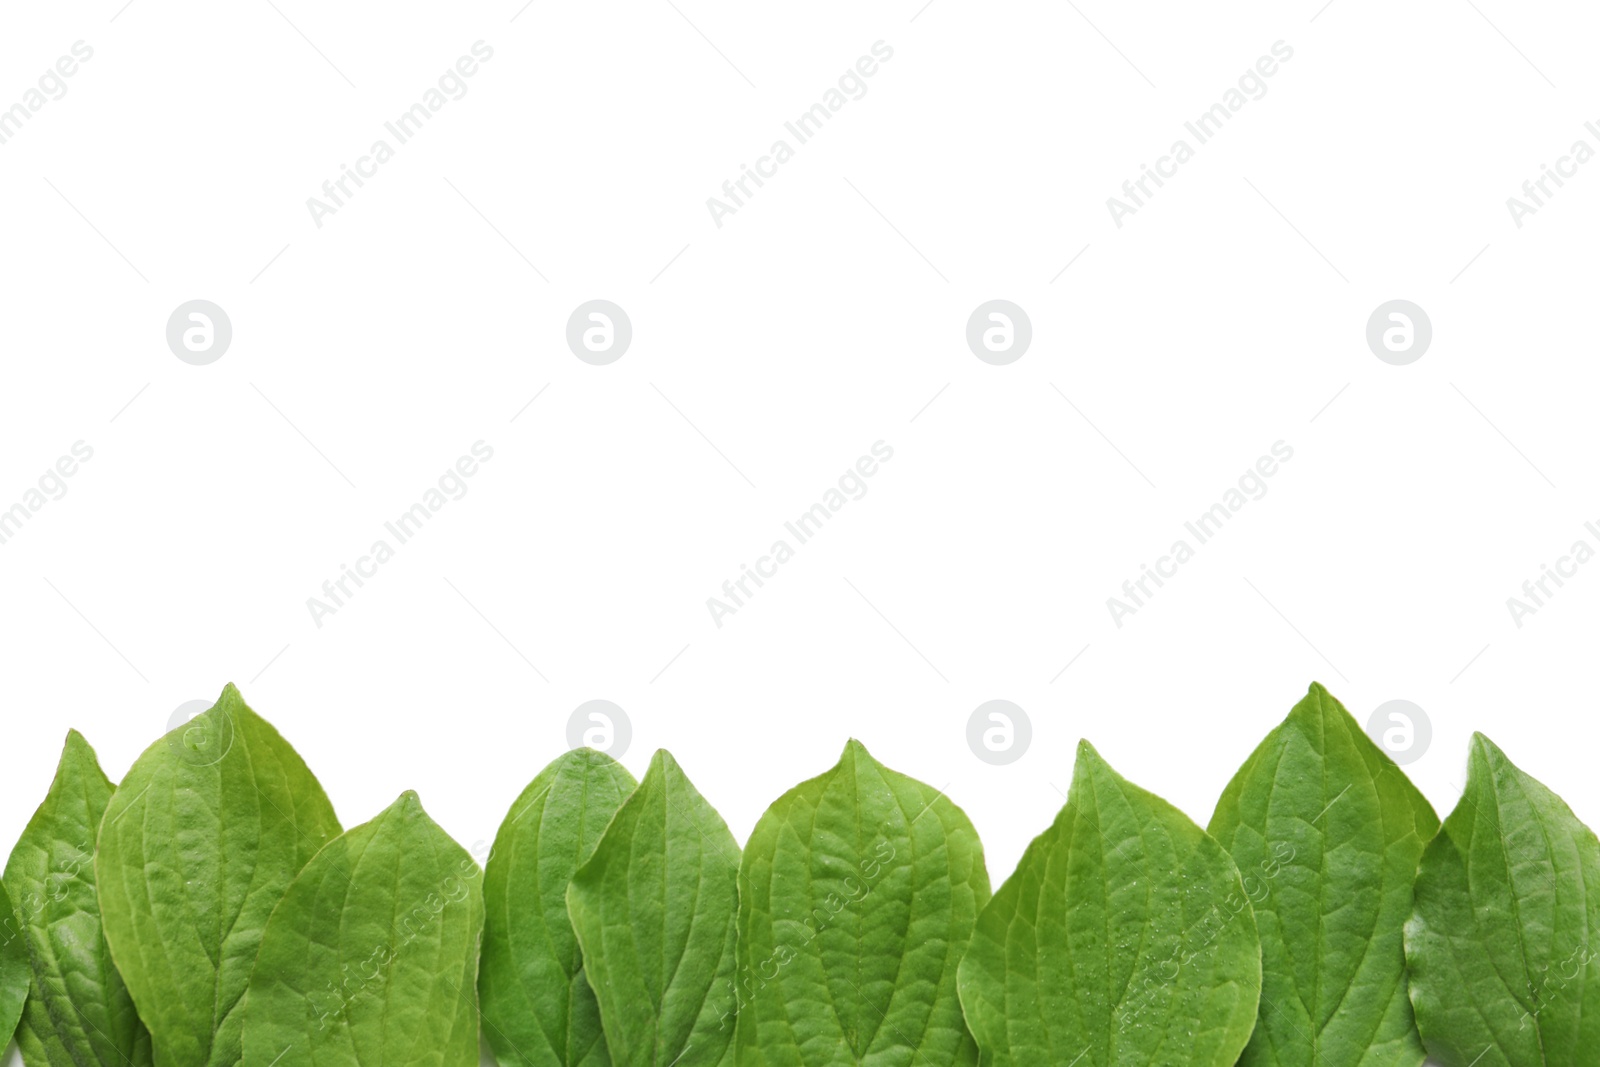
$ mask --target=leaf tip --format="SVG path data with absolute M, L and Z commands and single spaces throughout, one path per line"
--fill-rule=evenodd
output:
M 97 754 L 84 735 L 74 728 L 69 728 L 62 749 L 57 768 L 57 781 L 63 780 L 67 776 L 82 772 L 84 768 L 91 767 L 98 771 L 99 765 Z
M 1526 773 L 1507 756 L 1505 752 L 1486 735 L 1475 731 L 1469 741 L 1467 765 L 1467 779 L 1464 794 L 1478 788 L 1497 789 L 1499 781 L 1508 776 L 1519 779 L 1527 778 Z
M 390 807 L 389 811 L 409 817 L 426 814 L 422 806 L 418 792 L 409 789 L 402 792 L 396 800 Z
M 1318 681 L 1314 681 L 1309 684 L 1305 698 L 1301 701 L 1301 705 L 1312 706 L 1324 713 L 1336 712 L 1348 714 L 1344 706 L 1328 688 Z
M 1320 682 L 1312 681 L 1309 686 L 1306 694 L 1290 711 L 1286 721 L 1307 724 L 1318 721 L 1325 727 L 1329 726 L 1336 720 L 1349 717 L 1349 712 L 1335 696 Z
M 1481 732 L 1475 731 L 1472 735 L 1469 745 L 1469 757 L 1475 757 L 1505 763 L 1510 762 L 1504 751 L 1487 736 Z
M 218 717 L 231 722 L 242 716 L 253 714 L 236 685 L 232 682 L 227 682 L 212 707 L 200 715 Z

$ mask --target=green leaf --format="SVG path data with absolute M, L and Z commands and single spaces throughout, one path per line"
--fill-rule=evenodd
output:
M 984 910 L 960 972 L 961 999 L 986 1067 L 1037 1067 L 1044 1064 L 1085 1067 L 1232 1067 L 1254 1028 L 1261 982 L 1261 957 L 1256 926 L 1238 869 L 1222 847 L 1175 807 L 1121 778 L 1086 742 L 1080 742 L 1070 794 L 1054 823 L 1031 843 L 1015 871 Z
M 21 1017 L 30 988 L 30 973 L 25 934 L 11 900 L 4 888 L 0 888 L 0 1050 L 9 1043 Z
M 55 1032 L 55 1026 L 42 1002 L 35 995 L 29 994 L 14 1036 L 25 1067 L 78 1067 Z
M 590 748 L 566 752 L 540 772 L 516 800 L 499 829 L 485 870 L 486 930 L 479 984 L 485 1037 L 499 1064 L 544 1067 L 610 1067 L 596 999 L 584 975 L 584 960 L 567 911 L 566 890 L 575 871 L 590 855 L 611 818 L 637 783 L 619 763 Z
M 318 850 L 340 832 L 329 799 L 302 760 L 273 727 L 254 713 L 231 684 L 213 708 L 165 736 L 140 756 L 112 798 L 100 826 L 95 865 L 105 936 L 113 958 L 152 1037 L 156 1061 L 163 1067 L 230 1067 L 239 1060 L 239 1008 L 267 919 L 292 880 Z
M 102 929 L 93 860 L 97 830 L 114 790 L 87 741 L 75 730 L 68 735 L 53 782 L 11 854 L 4 875 L 4 885 L 21 911 L 34 989 L 30 999 L 40 1010 L 29 1014 L 31 1033 L 53 1062 L 64 1056 L 69 1063 L 110 1067 L 143 1067 L 152 1063 L 150 1037 L 111 958 Z
M 575 874 L 567 891 L 569 914 L 581 945 L 586 976 L 596 995 L 612 1062 L 619 1067 L 717 1067 L 731 1046 L 734 1004 L 730 991 L 733 972 L 739 848 L 721 817 L 696 789 L 669 752 L 657 751 L 642 782 L 617 811 L 588 861 Z
M 244 1006 L 243 1067 L 315 1063 L 321 1067 L 477 1067 L 478 1021 L 475 984 L 484 916 L 480 871 L 470 856 L 426 815 L 415 792 L 407 792 L 376 818 L 341 835 L 319 852 L 295 879 L 268 921 Z
M 1459 802 L 1424 853 L 1416 879 L 1414 915 L 1404 931 L 1411 997 L 1422 1039 L 1431 1057 L 1447 1067 L 1592 1067 L 1600 1062 L 1600 856 L 1600 843 L 1558 796 L 1514 765 L 1488 738 L 1476 733 L 1470 746 L 1467 783 Z
M 1208 830 L 1234 858 L 1254 908 L 1262 945 L 1263 973 L 1259 1021 L 1239 1067 L 1416 1067 L 1425 1059 L 1407 995 L 1402 931 L 1411 912 L 1413 879 L 1425 845 L 1438 829 L 1438 820 L 1427 800 L 1322 685 L 1316 684 L 1250 756 L 1222 794 Z
M 869 1062 L 880 1067 L 972 1065 L 977 1051 L 963 1023 L 955 971 L 990 891 L 981 845 L 966 815 L 936 789 L 877 764 L 861 743 L 851 740 L 835 768 L 784 793 L 759 820 L 747 844 L 739 875 L 736 1060 L 740 1067 L 841 1067 Z

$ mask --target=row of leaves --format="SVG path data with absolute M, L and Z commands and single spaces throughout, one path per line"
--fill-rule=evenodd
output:
M 936 789 L 880 765 L 853 740 L 835 768 L 784 793 L 759 820 L 744 851 L 668 752 L 657 751 L 641 784 L 608 756 L 582 748 L 553 761 L 515 800 L 483 869 L 405 794 L 374 820 L 343 833 L 324 791 L 292 748 L 229 687 L 213 710 L 150 747 L 116 788 L 81 735 L 70 733 L 55 781 L 7 863 L 0 903 L 16 911 L 0 953 L 0 1031 L 15 1030 L 27 1067 L 293 1067 L 298 1064 L 463 1067 L 478 1063 L 480 1032 L 499 1064 L 544 1067 L 970 1067 L 1416 1067 L 1428 1050 L 1444 1067 L 1550 1067 L 1600 1064 L 1600 845 L 1560 799 L 1475 736 L 1465 793 L 1443 827 L 1422 795 L 1326 690 L 1316 685 L 1233 777 L 1207 829 L 1117 774 L 1083 742 L 1066 804 L 993 897 L 978 836 L 964 813 Z

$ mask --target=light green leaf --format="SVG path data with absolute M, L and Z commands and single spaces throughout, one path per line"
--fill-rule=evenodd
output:
M 243 1011 L 243 1067 L 314 1064 L 320 1067 L 477 1067 L 478 1023 L 475 983 L 484 918 L 480 871 L 470 856 L 426 815 L 415 792 L 407 792 L 376 818 L 341 835 L 319 852 L 296 878 L 268 921 Z
M 985 909 L 960 970 L 961 999 L 986 1067 L 1114 1067 L 1232 1067 L 1255 1025 L 1261 981 L 1261 958 L 1256 926 L 1237 868 L 1222 847 L 1175 807 L 1121 778 L 1087 742 L 1081 742 L 1068 800 L 1053 824 L 1030 844 L 1016 870 Z
M 730 1048 L 735 1006 L 732 992 L 739 847 L 720 816 L 695 788 L 668 751 L 657 751 L 641 784 L 622 804 L 587 862 L 575 873 L 567 892 L 569 914 L 582 948 L 585 974 L 596 995 L 612 1062 L 620 1067 L 716 1067 Z
M 539 773 L 516 800 L 499 830 L 485 872 L 486 930 L 479 984 L 486 1040 L 502 1067 L 610 1067 L 597 1002 L 584 974 L 584 960 L 567 911 L 566 892 L 574 872 L 590 855 L 612 817 L 636 783 L 627 770 L 606 755 L 588 748 L 564 753 Z
M 1413 878 L 1424 847 L 1439 827 L 1429 802 L 1323 686 L 1315 685 L 1252 754 L 1222 794 L 1208 830 L 1235 859 L 1254 909 L 1262 943 L 1263 975 L 1259 1021 L 1239 1067 L 1416 1067 L 1425 1059 L 1407 995 L 1402 931 L 1411 911 Z
M 98 764 L 94 751 L 78 732 L 69 732 L 53 782 L 11 854 L 4 875 L 4 885 L 19 908 L 34 982 L 31 1000 L 40 1010 L 29 1013 L 31 1033 L 50 1060 L 108 1067 L 143 1067 L 152 1063 L 151 1040 L 111 959 L 102 928 L 93 861 L 98 826 L 115 789 Z
M 1470 746 L 1467 783 L 1461 799 L 1423 855 L 1415 886 L 1415 913 L 1404 931 L 1411 997 L 1421 1035 L 1431 1057 L 1444 1067 L 1593 1067 L 1600 1062 L 1600 862 L 1600 843 L 1558 796 L 1514 765 L 1488 738 L 1476 733 Z
M 0 1050 L 9 1044 L 21 1017 L 30 987 L 30 971 L 25 934 L 11 900 L 4 888 L 0 886 Z
M 739 875 L 736 1060 L 739 1067 L 892 1067 L 972 1065 L 977 1051 L 964 1025 L 956 988 L 956 968 L 991 891 L 978 836 L 964 813 L 936 789 L 879 765 L 859 742 L 851 740 L 835 768 L 784 793 L 759 820 L 747 845 Z
M 100 826 L 95 868 L 106 940 L 140 1015 L 151 1032 L 156 1061 L 163 1067 L 232 1067 L 239 1059 L 240 1006 L 267 919 L 296 874 L 340 830 L 331 805 L 310 770 L 277 731 L 249 708 L 231 684 L 213 708 L 165 736 L 140 756 L 113 796 Z

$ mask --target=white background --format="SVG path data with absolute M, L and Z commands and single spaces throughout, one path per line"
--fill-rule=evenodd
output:
M 0 391 L 0 509 L 17 502 L 80 439 L 95 455 L 0 551 L 6 771 L 0 778 L 0 840 L 12 841 L 45 791 L 64 731 L 79 727 L 119 778 L 180 705 L 235 681 L 318 772 L 346 826 L 368 819 L 407 787 L 465 845 L 489 838 L 520 788 L 566 745 L 567 716 L 585 699 L 613 699 L 632 719 L 631 770 L 669 746 L 741 838 L 781 790 L 830 766 L 852 734 L 888 764 L 947 790 L 980 828 L 996 885 L 1062 802 L 1078 737 L 1201 822 L 1240 761 L 1317 678 L 1363 721 L 1386 699 L 1415 700 L 1432 719 L 1432 747 L 1408 770 L 1443 814 L 1456 802 L 1469 734 L 1481 729 L 1591 821 L 1600 819 L 1591 661 L 1600 566 L 1585 568 L 1518 629 L 1505 602 L 1596 520 L 1592 259 L 1600 164 L 1585 168 L 1519 230 L 1505 203 L 1599 118 L 1594 12 L 1580 5 L 1474 2 L 1188 5 L 902 3 L 753 6 L 702 0 L 355 6 L 111 2 L 11 7 L 0 42 L 0 106 L 10 106 L 80 39 L 95 55 L 0 151 L 5 390 Z M 714 627 L 705 604 L 880 439 L 895 458 L 737 614 Z M 1295 457 L 1121 629 L 1105 603 L 1281 439 Z M 495 458 L 320 629 L 306 604 L 479 439 Z M 320 230 L 305 205 L 481 39 L 494 58 Z M 1105 205 L 1281 39 L 1294 58 L 1121 229 Z M 881 40 L 894 57 L 720 229 L 705 204 Z M 1033 746 L 1011 767 L 989 767 L 967 749 L 967 716 L 990 698 L 1015 700 L 1032 717 Z M 605 368 L 579 362 L 564 343 L 568 314 L 590 298 L 615 300 L 632 317 L 632 348 Z M 964 342 L 968 314 L 993 297 L 1027 309 L 1033 346 L 1009 367 L 980 363 Z M 1400 297 L 1427 309 L 1433 346 L 1409 367 L 1380 363 L 1363 337 L 1372 309 Z M 173 308 L 202 297 L 230 314 L 233 346 L 209 367 L 180 363 L 163 335 Z

